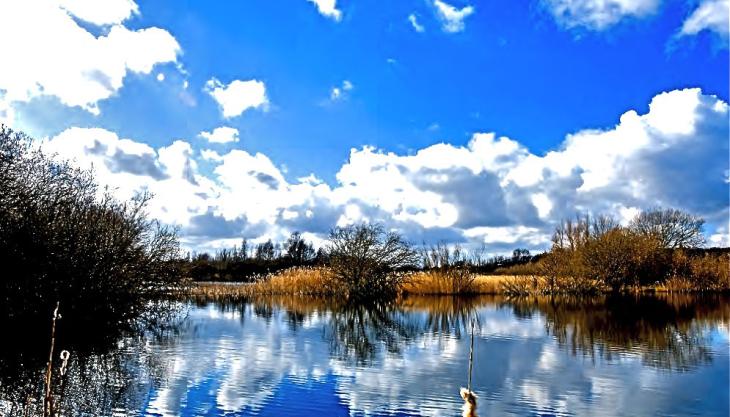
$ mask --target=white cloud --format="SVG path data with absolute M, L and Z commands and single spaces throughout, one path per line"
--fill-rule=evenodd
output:
M 125 76 L 130 72 L 148 74 L 156 64 L 176 61 L 181 47 L 169 32 L 155 27 L 132 30 L 121 23 L 133 14 L 138 13 L 137 4 L 128 0 L 113 0 L 102 4 L 87 0 L 79 2 L 29 0 L 17 2 L 0 2 L 0 39 L 13 40 L 3 43 L 3 64 L 0 68 L 0 102 L 5 102 L 0 108 L 10 106 L 15 102 L 26 102 L 38 96 L 54 96 L 67 106 L 79 106 L 95 114 L 99 113 L 98 102 L 112 96 L 122 87 Z M 95 25 L 108 25 L 101 36 L 96 36 L 78 24 L 74 16 Z
M 320 14 L 336 21 L 340 20 L 342 15 L 341 11 L 337 9 L 336 4 L 336 0 L 307 0 L 310 2 L 315 4 Z
M 155 149 L 146 144 L 129 139 L 119 138 L 115 133 L 99 128 L 69 128 L 58 135 L 43 142 L 44 149 L 57 154 L 61 158 L 74 160 L 77 165 L 86 169 L 93 169 L 100 184 L 110 188 L 119 199 L 130 199 L 137 191 L 148 190 L 155 195 L 150 206 L 150 215 L 172 224 L 186 224 L 194 213 L 205 213 L 211 200 L 216 196 L 212 182 L 198 173 L 191 146 L 184 141 L 177 141 L 169 146 Z
M 708 30 L 717 34 L 727 43 L 730 26 L 730 0 L 703 0 L 700 4 L 684 22 L 680 33 L 683 35 L 695 35 L 704 30 Z
M 569 29 L 578 27 L 593 30 L 600 31 L 608 28 L 627 18 L 640 18 L 648 16 L 656 12 L 660 4 L 660 0 L 542 0 L 543 4 L 554 17 L 557 23 Z
M 439 19 L 442 23 L 442 28 L 445 32 L 454 33 L 463 31 L 465 27 L 464 20 L 469 16 L 474 13 L 474 6 L 469 5 L 459 9 L 454 6 L 439 0 L 434 0 L 434 5 Z
M 96 25 L 107 25 L 118 24 L 129 18 L 133 14 L 138 14 L 139 10 L 137 4 L 131 0 L 119 0 L 100 2 L 97 0 L 57 0 L 59 6 L 73 15 L 80 19 Z
M 707 245 L 711 247 L 730 247 L 730 232 L 728 232 L 728 224 L 723 224 L 713 233 L 708 237 L 707 241 Z
M 330 93 L 330 99 L 333 101 L 340 99 L 342 95 L 342 90 L 338 87 L 333 87 Z
M 344 98 L 346 93 L 352 90 L 355 86 L 348 80 L 344 80 L 340 86 L 336 86 L 331 89 L 330 94 L 330 100 L 333 101 L 339 100 Z
M 535 155 L 517 141 L 490 133 L 476 133 L 465 147 L 441 142 L 405 156 L 368 147 L 351 150 L 349 159 L 340 169 L 332 186 L 313 175 L 290 181 L 283 170 L 265 155 L 238 149 L 222 153 L 205 149 L 196 154 L 188 143 L 179 141 L 157 150 L 141 142 L 120 138 L 107 130 L 72 128 L 47 141 L 49 148 L 67 157 L 76 157 L 84 167 L 95 166 L 102 184 L 114 186 L 122 199 L 136 190 L 145 188 L 157 194 L 152 212 L 162 220 L 181 225 L 184 243 L 195 248 L 208 248 L 246 236 L 282 239 L 294 229 L 324 237 L 330 227 L 364 220 L 385 222 L 388 228 L 398 229 L 414 242 L 443 240 L 478 245 L 485 242 L 492 252 L 506 253 L 517 247 L 545 249 L 556 221 L 583 212 L 612 214 L 624 223 L 640 209 L 658 205 L 680 208 L 705 217 L 710 225 L 710 243 L 726 242 L 727 220 L 730 210 L 727 198 L 728 105 L 714 96 L 702 94 L 698 88 L 659 93 L 651 102 L 647 114 L 625 111 L 614 128 L 583 130 L 567 136 L 562 145 L 544 155 Z M 197 167 L 205 164 L 205 175 Z
M 423 26 L 419 23 L 415 14 L 411 14 L 408 16 L 408 20 L 411 24 L 415 31 L 421 33 L 425 31 L 425 27 Z
M 229 118 L 239 116 L 245 111 L 251 108 L 261 108 L 266 110 L 269 103 L 264 82 L 256 80 L 247 80 L 249 81 L 235 80 L 227 85 L 222 84 L 218 79 L 212 78 L 206 84 L 205 89 L 216 101 L 220 105 L 224 117 Z
M 225 126 L 215 128 L 212 132 L 203 131 L 198 134 L 209 142 L 214 143 L 227 143 L 238 142 L 239 138 L 238 139 L 239 132 L 237 129 Z

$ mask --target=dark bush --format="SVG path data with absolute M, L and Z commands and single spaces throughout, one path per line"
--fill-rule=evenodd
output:
M 333 278 L 345 296 L 350 299 L 365 299 L 388 298 L 394 296 L 403 280 L 403 275 L 398 271 L 417 265 L 419 261 L 418 253 L 398 234 L 393 232 L 386 232 L 381 225 L 364 223 L 345 227 L 337 227 L 331 231 L 327 251 L 329 258 L 329 264 Z
M 0 264 L 4 270 L 0 277 L 0 316 L 11 321 L 36 317 L 46 321 L 58 301 L 65 322 L 111 325 L 130 322 L 144 312 L 153 300 L 180 284 L 177 266 L 178 242 L 174 231 L 148 219 L 144 209 L 151 196 L 141 195 L 129 202 L 120 202 L 98 186 L 92 172 L 77 169 L 65 162 L 60 162 L 38 150 L 30 138 L 2 126 L 0 130 Z

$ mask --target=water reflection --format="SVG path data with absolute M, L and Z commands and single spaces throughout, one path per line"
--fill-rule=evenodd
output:
M 574 355 L 580 354 L 595 358 L 601 356 L 608 360 L 623 353 L 635 353 L 641 355 L 644 365 L 675 370 L 686 370 L 711 360 L 711 353 L 708 347 L 709 328 L 718 323 L 727 323 L 730 316 L 729 306 L 718 296 L 690 297 L 683 295 L 665 297 L 613 296 L 589 299 L 563 297 L 559 298 L 537 298 L 512 300 L 501 305 L 511 308 L 517 317 L 531 317 L 537 312 L 545 318 L 548 333 L 555 337 L 559 345 L 567 349 Z
M 138 333 L 119 338 L 117 344 L 107 350 L 74 356 L 69 368 L 72 375 L 64 384 L 64 405 L 71 414 L 185 415 L 400 415 L 453 416 L 461 414 L 463 403 L 458 389 L 466 385 L 469 349 L 469 322 L 476 319 L 475 333 L 473 388 L 478 397 L 477 415 L 681 415 L 685 414 L 728 415 L 728 326 L 730 303 L 723 297 L 609 297 L 589 299 L 551 298 L 510 299 L 500 298 L 408 298 L 396 304 L 363 306 L 338 305 L 323 300 L 285 297 L 238 301 L 197 302 L 188 304 L 183 322 L 163 334 Z M 10 414 L 10 402 L 24 402 L 9 386 L 8 368 L 2 368 L 0 395 L 0 414 Z M 33 381 L 33 366 L 25 366 L 13 381 Z

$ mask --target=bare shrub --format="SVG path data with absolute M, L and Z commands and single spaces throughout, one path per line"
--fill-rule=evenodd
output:
M 382 225 L 363 223 L 333 229 L 330 234 L 327 249 L 331 274 L 339 292 L 349 299 L 364 299 L 387 298 L 395 296 L 406 276 L 398 271 L 418 264 L 418 255 L 406 241 L 398 233 L 385 231 Z
M 726 253 L 717 255 L 708 253 L 701 255 L 691 256 L 682 250 L 678 250 L 673 254 L 672 261 L 672 274 L 666 285 L 669 290 L 676 291 L 726 291 L 730 290 L 730 255 Z
M 690 214 L 676 209 L 664 209 L 657 208 L 639 213 L 632 221 L 630 225 L 630 229 L 639 234 L 657 239 L 663 247 L 672 249 L 679 248 L 699 247 L 705 242 L 704 237 L 702 233 L 704 222 L 702 218 Z
M 46 155 L 36 148 L 28 137 L 1 126 L 0 131 L 0 263 L 7 272 L 0 276 L 0 310 L 3 318 L 45 318 L 52 307 L 59 301 L 63 315 L 67 322 L 111 324 L 127 323 L 145 311 L 150 302 L 180 284 L 176 263 L 178 244 L 175 231 L 149 219 L 144 210 L 151 196 L 141 195 L 129 202 L 118 201 L 97 186 L 92 172 L 80 170 Z
M 422 254 L 424 267 L 427 270 L 425 278 L 435 284 L 434 289 L 438 288 L 438 293 L 443 294 L 464 294 L 477 292 L 474 283 L 476 275 L 472 270 L 471 260 L 458 244 L 451 248 L 447 244 L 440 243 L 424 250 Z

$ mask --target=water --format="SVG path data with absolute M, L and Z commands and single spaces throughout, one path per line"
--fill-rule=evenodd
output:
M 656 297 L 601 298 L 592 300 L 550 299 L 509 300 L 504 298 L 457 299 L 441 298 L 410 298 L 395 306 L 374 308 L 337 306 L 323 301 L 284 298 L 242 302 L 186 302 L 177 325 L 167 331 L 123 336 L 110 350 L 85 354 L 72 360 L 62 402 L 70 415 L 218 416 L 453 416 L 462 415 L 459 388 L 467 384 L 470 320 L 475 319 L 473 389 L 478 396 L 478 416 L 519 416 L 581 415 L 602 416 L 729 416 L 729 389 L 730 373 L 728 331 L 730 303 L 726 298 Z M 11 415 L 9 402 L 0 408 Z

